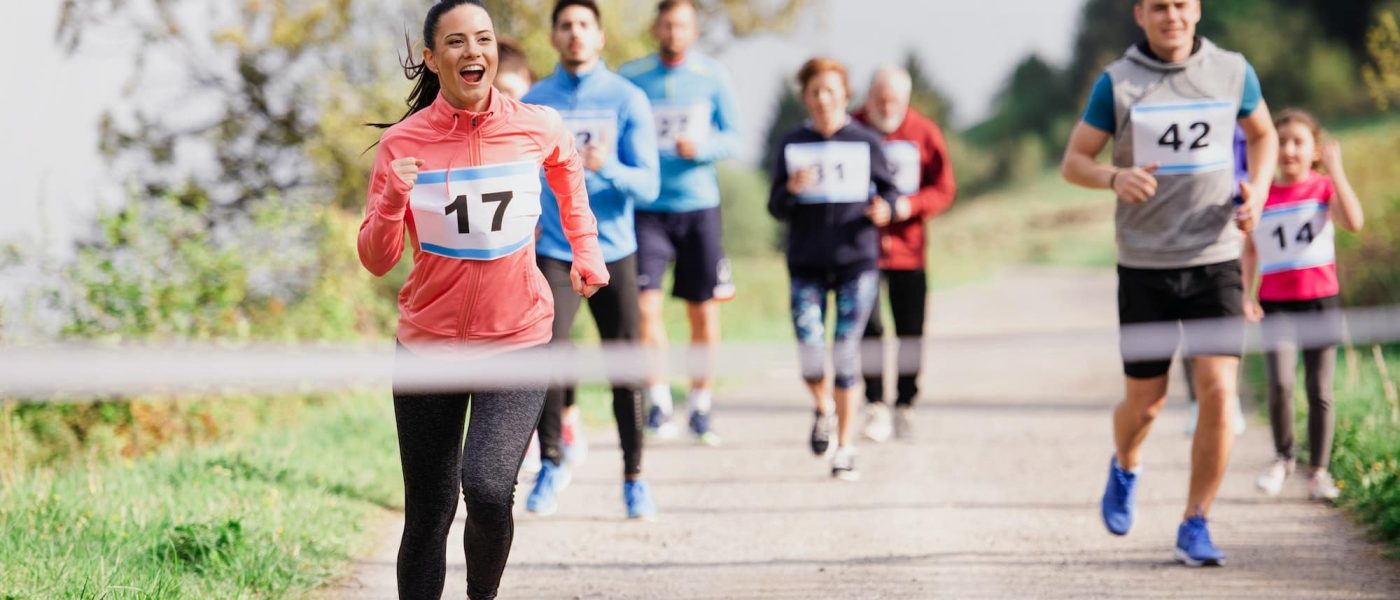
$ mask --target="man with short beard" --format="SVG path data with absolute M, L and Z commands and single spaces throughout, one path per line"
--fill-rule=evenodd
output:
M 652 33 L 659 45 L 658 53 L 624 64 L 618 71 L 645 91 L 653 106 L 661 167 L 661 189 L 657 202 L 638 207 L 636 220 L 643 343 L 658 351 L 668 344 L 662 313 L 663 302 L 662 280 L 670 262 L 675 264 L 672 295 L 686 302 L 692 344 L 708 358 L 719 342 L 719 303 L 736 295 L 723 249 L 719 186 L 714 163 L 736 153 L 740 141 L 732 86 L 722 64 L 691 49 L 699 35 L 696 6 L 689 0 L 663 0 L 658 5 Z M 693 372 L 687 400 L 689 430 L 697 441 L 714 446 L 720 438 L 711 430 L 713 376 Z M 679 429 L 672 420 L 673 402 L 669 384 L 663 375 L 650 381 L 646 393 L 650 408 L 647 426 L 660 437 L 673 437 Z
M 884 149 L 900 193 L 889 224 L 880 229 L 880 272 L 888 290 L 895 331 L 898 338 L 897 387 L 893 417 L 884 397 L 884 352 L 881 344 L 884 328 L 878 309 L 872 312 L 865 332 L 866 348 L 862 358 L 867 402 L 864 436 L 879 443 L 891 437 L 906 438 L 911 434 L 910 412 L 918 393 L 917 380 L 921 364 L 921 344 L 927 301 L 925 258 L 926 221 L 948 209 L 957 193 L 954 177 L 941 129 L 930 119 L 909 106 L 912 89 L 911 75 L 902 68 L 886 65 L 876 70 L 864 106 L 853 115 L 857 120 L 884 135 Z
M 595 0 L 557 0 L 551 16 L 551 43 L 560 55 L 556 70 L 531 88 L 522 101 L 555 108 L 574 134 L 583 162 L 590 206 L 597 220 L 598 239 L 612 284 L 609 292 L 589 297 L 589 308 L 603 341 L 634 344 L 639 336 L 636 236 L 633 223 L 635 206 L 655 201 L 659 187 L 654 125 L 647 97 L 626 79 L 609 70 L 600 57 L 606 40 Z M 563 430 L 566 406 L 573 405 L 574 389 L 570 386 L 550 384 L 538 429 L 542 455 L 541 468 L 525 505 L 528 511 L 543 516 L 557 511 L 558 495 L 571 481 L 566 459 L 577 464 L 581 459 L 576 449 L 570 457 Z M 657 513 L 646 482 L 642 478 L 643 433 L 641 396 L 635 381 L 613 381 L 612 404 L 623 455 L 623 497 L 629 519 L 654 519 Z M 581 297 L 569 293 L 570 246 L 551 214 L 553 198 L 547 191 L 540 198 L 544 209 L 537 248 L 538 264 L 553 292 L 555 312 L 552 343 L 567 345 Z

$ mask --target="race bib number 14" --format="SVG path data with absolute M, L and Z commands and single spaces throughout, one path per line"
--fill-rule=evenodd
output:
M 425 171 L 420 173 L 410 196 L 410 206 L 420 247 L 425 252 L 451 258 L 475 260 L 490 260 L 511 254 L 533 241 L 536 223 L 541 212 L 539 164 L 533 161 L 446 170 Z
M 1260 269 L 1263 274 L 1269 274 L 1332 264 L 1335 260 L 1334 230 L 1330 218 L 1329 205 L 1318 200 L 1265 209 L 1252 236 L 1259 255 Z
M 817 180 L 797 196 L 800 203 L 852 203 L 869 201 L 871 194 L 870 167 L 870 146 L 862 142 L 826 142 L 790 144 L 783 149 L 789 178 L 802 169 L 815 168 Z
M 1234 163 L 1233 146 L 1234 132 L 1238 109 L 1234 102 L 1209 100 L 1192 102 L 1133 106 L 1130 113 L 1133 141 L 1134 164 L 1141 168 L 1155 163 L 1160 165 L 1159 174 L 1186 174 L 1208 172 L 1231 168 Z

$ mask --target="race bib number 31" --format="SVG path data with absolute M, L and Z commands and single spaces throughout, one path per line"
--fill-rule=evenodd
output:
M 810 143 L 789 144 L 783 149 L 789 178 L 802 169 L 815 168 L 817 180 L 797 195 L 799 203 L 847 203 L 866 202 L 871 196 L 870 165 L 870 146 L 862 142 L 818 142 Z
M 1207 172 L 1230 168 L 1234 165 L 1233 144 L 1237 107 L 1232 101 L 1207 101 L 1143 105 L 1132 107 L 1130 114 L 1133 137 L 1134 164 L 1142 168 L 1155 163 L 1160 165 L 1159 174 L 1186 174 Z
M 1266 209 L 1253 233 L 1253 238 L 1259 255 L 1260 269 L 1263 274 L 1269 274 L 1328 265 L 1335 261 L 1334 230 L 1329 215 L 1329 209 L 1326 203 L 1315 201 L 1301 203 Z
M 689 104 L 671 104 L 657 103 L 652 106 L 658 140 L 658 151 L 673 155 L 676 151 L 677 140 L 683 136 L 693 143 L 702 144 L 707 141 L 712 128 L 711 117 L 711 106 L 707 101 Z
M 410 205 L 420 247 L 425 252 L 451 258 L 475 260 L 490 260 L 511 254 L 533 241 L 535 227 L 541 211 L 539 165 L 532 161 L 519 162 L 458 169 L 421 172 L 411 193 Z
M 883 148 L 888 162 L 892 171 L 894 182 L 900 193 L 906 195 L 912 195 L 918 191 L 921 180 L 921 165 L 919 148 L 912 143 L 907 141 L 893 141 L 884 143 Z

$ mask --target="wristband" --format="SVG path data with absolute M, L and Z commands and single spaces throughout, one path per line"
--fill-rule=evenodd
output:
M 1115 186 L 1116 177 L 1121 172 L 1116 168 L 1111 175 L 1108 184 L 1108 186 L 1111 191 L 1116 191 Z

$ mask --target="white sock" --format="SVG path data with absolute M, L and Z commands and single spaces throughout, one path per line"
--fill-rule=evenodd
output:
M 655 384 L 647 388 L 647 398 L 651 405 L 657 407 L 663 415 L 669 416 L 672 414 L 674 401 L 671 394 L 671 389 L 668 383 Z
M 1132 469 L 1125 469 L 1120 461 L 1115 457 L 1115 462 L 1120 470 L 1124 470 L 1125 471 L 1136 476 L 1141 474 L 1143 466 L 1140 464 Z
M 712 402 L 712 394 L 710 389 L 693 389 L 688 393 L 687 400 L 688 411 L 694 413 L 694 412 L 707 413 L 710 411 Z

